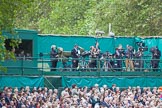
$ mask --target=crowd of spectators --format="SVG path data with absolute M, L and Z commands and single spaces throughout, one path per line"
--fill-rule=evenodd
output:
M 23 87 L 19 89 L 15 87 L 16 88 L 8 87 L 4 87 L 3 91 L 0 94 L 0 108 L 162 108 L 162 91 L 161 91 L 156 87 L 152 88 L 148 87 L 141 88 L 140 86 L 135 87 L 121 88 L 117 87 L 114 83 L 110 88 L 106 85 L 100 86 L 96 84 L 92 87 L 89 88 L 85 86 L 86 87 L 79 87 L 75 84 L 71 86 L 73 87 L 65 87 L 59 94 L 58 89 L 49 89 L 45 87 L 43 88 L 39 87 L 39 88 L 34 87 L 34 88 L 27 87 Z

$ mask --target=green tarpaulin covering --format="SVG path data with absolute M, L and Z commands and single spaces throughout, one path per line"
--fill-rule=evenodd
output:
M 71 50 L 75 44 L 77 44 L 86 50 L 89 50 L 90 48 L 90 46 L 95 45 L 95 42 L 98 41 L 100 45 L 101 52 L 110 51 L 112 53 L 114 53 L 114 49 L 120 44 L 122 44 L 123 48 L 126 48 L 127 43 L 128 44 L 132 46 L 136 49 L 138 48 L 138 44 L 137 46 L 136 42 L 141 42 L 141 41 L 145 43 L 145 47 L 146 46 L 150 49 L 151 47 L 158 46 L 161 51 L 162 51 L 162 45 L 161 47 L 162 42 L 162 38 L 160 37 L 156 38 L 152 37 L 148 38 L 132 37 L 114 37 L 116 38 L 110 37 L 102 37 L 98 38 L 92 37 L 72 36 L 61 36 L 49 35 L 45 36 L 41 35 L 40 37 L 38 34 L 38 55 L 39 53 L 40 52 L 45 53 L 49 53 L 51 49 L 51 45 L 55 44 L 57 47 L 61 47 L 66 51 L 71 51 Z M 146 52 L 149 53 L 149 52 L 150 51 Z
M 1 89 L 6 86 L 11 87 L 19 87 L 17 88 L 29 86 L 30 87 L 44 87 L 44 78 L 42 77 L 30 77 L 16 76 L 0 76 L 0 85 Z
M 70 87 L 74 84 L 76 84 L 80 87 L 86 86 L 90 87 L 95 85 L 96 83 L 100 85 L 98 86 L 108 85 L 108 87 L 111 87 L 112 84 L 116 84 L 119 87 L 126 87 L 130 86 L 135 87 L 135 86 L 148 87 L 157 87 L 162 86 L 162 78 L 150 77 L 99 77 L 91 78 L 87 77 L 83 78 L 79 77 L 62 77 L 62 86 L 65 87 Z
M 114 53 L 114 49 L 120 44 L 122 44 L 124 48 L 125 48 L 127 44 L 134 46 L 135 46 L 134 44 L 135 40 L 134 42 L 134 37 L 124 38 L 123 37 L 117 38 L 101 38 L 89 37 L 85 37 L 69 36 L 59 36 L 61 37 L 57 36 L 39 36 L 38 40 L 39 44 L 38 48 L 38 52 L 49 53 L 51 49 L 51 45 L 55 44 L 57 47 L 61 47 L 66 51 L 70 51 L 72 50 L 74 45 L 77 44 L 86 50 L 90 50 L 90 46 L 96 45 L 95 44 L 95 42 L 98 41 L 100 45 L 100 48 L 102 52 L 109 51 L 113 53 Z

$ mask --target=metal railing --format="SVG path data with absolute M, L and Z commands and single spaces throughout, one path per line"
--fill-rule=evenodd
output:
M 42 59 L 42 62 L 50 64 L 50 69 L 54 69 L 51 64 L 52 60 L 58 60 L 56 70 L 63 71 L 82 71 L 86 72 L 99 71 L 109 71 L 111 72 L 120 71 L 124 72 L 129 71 L 149 71 L 161 71 L 162 69 L 162 61 L 159 59 L 150 59 L 152 58 L 146 59 L 142 59 L 144 58 L 138 59 L 129 59 L 128 68 L 126 65 L 126 59 L 102 59 L 102 60 L 98 58 L 91 58 L 93 59 L 87 58 L 69 58 L 65 60 L 63 59 L 65 58 L 58 58 L 54 59 Z M 133 70 L 131 70 L 130 63 L 131 60 L 133 64 Z M 75 62 L 78 62 L 76 68 L 74 65 Z M 121 63 L 121 67 L 119 67 L 119 62 Z M 153 65 L 159 65 L 154 68 Z M 46 69 L 46 67 L 41 67 L 44 69 Z M 157 62 L 155 63 L 153 64 L 153 62 Z M 72 62 L 75 61 L 74 63 Z
M 68 58 L 53 58 L 55 59 L 48 58 L 38 57 L 40 58 L 35 57 L 32 57 L 28 58 L 17 58 L 17 60 L 16 61 L 10 60 L 5 60 L 2 64 L 3 66 L 7 68 L 8 74 L 12 73 L 11 71 L 14 71 L 13 75 L 16 70 L 17 72 L 16 74 L 21 73 L 21 75 L 23 75 L 29 73 L 33 74 L 38 73 L 36 74 L 44 75 L 45 72 L 55 72 L 52 70 L 55 70 L 57 72 L 99 72 L 154 72 L 162 72 L 162 60 L 152 59 L 150 58 L 146 59 L 140 58 L 142 59 L 131 59 L 130 62 L 131 60 L 133 64 L 133 68 L 129 66 L 132 64 L 128 63 L 129 65 L 127 68 L 126 63 L 126 59 L 114 59 L 110 58 L 106 59 L 94 58 L 85 58 L 81 57 L 79 58 L 75 58 L 75 59 L 70 57 Z M 57 61 L 57 67 L 52 67 L 52 61 L 55 60 Z M 152 65 L 153 61 L 155 61 L 155 65 L 157 65 L 158 62 L 159 64 L 160 65 L 156 67 Z M 78 65 L 74 66 L 74 64 L 75 63 Z

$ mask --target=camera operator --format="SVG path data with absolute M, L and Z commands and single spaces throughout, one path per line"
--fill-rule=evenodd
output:
M 91 46 L 90 49 L 90 56 L 89 67 L 92 68 L 97 68 L 97 57 L 99 53 L 98 53 L 96 48 L 93 46 Z
M 133 56 L 134 58 L 134 50 L 132 46 L 127 45 L 127 50 L 126 48 L 125 55 L 126 58 L 125 63 L 126 66 L 126 70 L 127 72 L 129 67 L 130 69 L 130 70 L 134 71 Z
M 143 50 L 140 49 L 142 48 L 138 48 L 138 50 L 135 54 L 135 56 L 134 67 L 137 68 L 136 71 L 142 71 L 144 67 L 144 64 L 142 58 L 143 54 Z
M 152 54 L 152 58 L 151 63 L 153 70 L 154 71 L 158 71 L 160 59 L 161 55 L 161 51 L 159 50 L 157 46 L 156 47 L 152 47 L 150 50 L 150 51 Z
M 124 54 L 124 50 L 122 49 L 122 45 L 120 43 L 117 49 L 116 47 L 115 54 L 115 56 L 117 64 L 117 69 L 118 71 L 122 71 L 122 61 Z
M 71 50 L 72 60 L 72 65 L 73 71 L 77 69 L 76 68 L 78 67 L 79 58 L 80 52 L 78 49 L 78 45 L 76 44 L 75 44 L 73 49 Z
M 56 45 L 52 45 L 51 48 L 50 56 L 52 63 L 52 67 L 51 71 L 56 71 L 57 64 L 58 60 L 58 53 L 56 47 Z
M 113 67 L 114 63 L 112 59 L 113 59 L 112 55 L 113 56 L 110 52 L 106 51 L 103 55 L 102 53 L 102 58 L 101 56 L 100 60 L 103 61 L 103 70 L 106 71 L 113 71 Z
M 99 70 L 101 65 L 101 61 L 99 60 L 102 55 L 101 54 L 100 45 L 99 47 L 99 42 L 97 41 L 96 40 L 95 45 L 97 56 L 97 66 L 96 66 L 98 69 Z
M 146 44 L 142 41 L 140 42 L 136 42 L 137 47 L 138 45 L 138 50 L 135 54 L 135 63 L 134 64 L 136 69 L 137 67 L 136 71 L 143 71 L 144 69 L 144 62 L 146 62 L 143 58 L 143 52 L 148 51 L 148 47 L 144 45 Z
M 100 54 L 100 50 L 99 43 L 96 41 L 95 45 L 96 51 L 98 54 L 99 55 Z
M 68 56 L 66 55 L 70 55 L 69 51 L 68 53 L 65 53 L 63 48 L 61 47 L 56 48 L 58 49 L 58 54 L 60 59 L 59 59 L 62 64 L 63 68 L 62 67 L 59 71 L 69 71 L 69 68 L 71 68 L 69 64 L 68 63 Z M 63 70 L 61 70 L 61 69 L 62 69 Z

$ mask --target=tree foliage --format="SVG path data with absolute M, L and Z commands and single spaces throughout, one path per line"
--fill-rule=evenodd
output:
M 97 29 L 105 31 L 106 32 L 105 36 L 108 32 L 108 24 L 111 23 L 113 32 L 117 35 L 123 35 L 121 36 L 130 35 L 151 36 L 158 35 L 162 34 L 161 27 L 162 29 L 162 24 L 160 23 L 162 20 L 162 5 L 161 0 L 47 0 L 35 0 L 28 3 L 30 4 L 25 7 L 21 7 L 21 10 L 17 14 L 14 23 L 17 28 L 32 29 L 37 29 L 40 33 L 55 34 L 66 34 L 89 35 L 93 35 Z
M 5 71 L 6 71 L 6 68 L 2 66 L 1 62 L 2 63 L 5 59 L 15 59 L 14 53 L 10 50 L 10 51 L 6 49 L 5 44 L 5 40 L 8 39 L 4 36 L 2 36 L 2 31 L 6 31 L 10 33 L 14 36 L 16 35 L 16 33 L 14 29 L 12 28 L 15 28 L 15 22 L 14 24 L 16 17 L 16 16 L 20 10 L 21 9 L 20 7 L 28 4 L 27 0 L 0 0 L 0 62 L 1 60 L 0 65 L 0 70 Z M 10 47 L 14 48 L 15 47 L 19 45 L 18 40 L 11 40 L 10 45 Z

